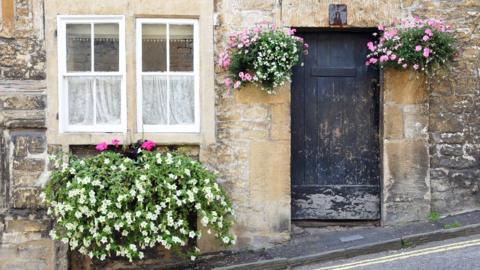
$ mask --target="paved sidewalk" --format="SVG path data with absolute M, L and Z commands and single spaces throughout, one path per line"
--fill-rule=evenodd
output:
M 337 227 L 297 229 L 289 242 L 268 249 L 256 250 L 247 250 L 232 252 L 228 251 L 219 253 L 204 255 L 195 262 L 182 262 L 166 265 L 146 266 L 141 269 L 216 269 L 220 270 L 241 269 L 287 269 L 292 266 L 344 258 L 373 253 L 386 250 L 393 250 L 410 247 L 418 244 L 474 234 L 480 234 L 480 211 L 473 212 L 446 217 L 434 222 L 423 222 L 394 227 L 378 227 L 374 226 L 360 227 Z

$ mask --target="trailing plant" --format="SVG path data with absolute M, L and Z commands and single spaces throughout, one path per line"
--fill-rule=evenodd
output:
M 421 19 L 417 17 L 413 18 L 402 19 L 400 23 L 394 23 L 390 26 L 378 25 L 378 33 L 373 34 L 377 39 L 367 43 L 369 53 L 367 56 L 366 65 L 379 65 L 381 68 L 389 66 L 404 69 L 412 68 L 430 75 L 434 75 L 436 70 L 446 65 L 453 57 L 456 51 L 455 46 L 455 41 L 452 35 L 452 28 L 444 24 L 442 21 L 434 19 Z
M 228 74 L 224 81 L 226 87 L 237 89 L 246 84 L 251 83 L 258 85 L 263 90 L 270 94 L 274 94 L 277 87 L 290 80 L 292 67 L 300 62 L 300 52 L 308 53 L 308 46 L 301 37 L 295 36 L 295 29 L 280 29 L 268 24 L 260 24 L 252 28 L 247 28 L 228 37 L 228 46 L 226 51 L 220 54 L 218 63 L 221 68 L 226 70 Z
M 184 155 L 173 153 L 162 153 L 155 150 L 155 142 L 146 140 L 125 148 L 120 147 L 117 139 L 109 145 L 105 142 L 97 145 L 98 154 L 90 157 L 82 158 L 70 154 L 67 161 L 62 153 L 53 158 L 55 166 L 43 195 L 48 207 L 48 214 L 55 218 L 55 225 L 50 234 L 53 239 L 59 240 L 69 245 L 71 249 L 100 260 L 113 256 L 127 257 L 130 261 L 144 256 L 143 249 L 160 245 L 167 249 L 171 248 L 189 256 L 193 260 L 200 250 L 193 245 L 201 236 L 200 228 L 196 228 L 196 220 L 191 220 L 192 213 L 196 214 L 201 225 L 207 227 L 207 232 L 212 233 L 225 245 L 235 244 L 235 237 L 230 233 L 233 212 L 232 205 L 225 192 L 216 181 L 216 175 L 207 169 L 200 163 Z

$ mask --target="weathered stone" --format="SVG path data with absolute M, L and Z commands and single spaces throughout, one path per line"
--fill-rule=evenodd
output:
M 16 219 L 12 220 L 7 220 L 6 223 L 6 231 L 7 233 L 16 232 L 43 232 L 47 231 L 50 225 L 48 220 L 35 220 L 19 219 Z
M 387 69 L 384 73 L 384 82 L 385 88 L 384 99 L 386 103 L 405 104 L 422 104 L 426 102 L 428 95 L 426 89 L 425 78 L 418 74 L 408 71 L 401 71 L 397 70 Z
M 386 218 L 387 223 L 398 222 L 405 222 L 423 219 L 428 212 L 430 205 L 429 197 L 430 195 L 429 177 L 428 173 L 429 163 L 427 146 L 423 140 L 415 140 L 413 141 L 402 141 L 385 143 L 384 148 L 385 155 L 384 166 L 384 183 L 385 187 L 384 202 L 384 213 L 393 215 Z M 402 204 L 401 208 L 407 205 L 412 208 L 408 211 L 402 208 L 398 210 L 396 205 L 401 202 L 409 204 Z
M 46 95 L 13 95 L 15 96 L 9 95 L 11 96 L 5 96 L 0 99 L 3 101 L 3 109 L 16 110 L 42 110 L 46 108 Z
M 385 105 L 384 110 L 384 133 L 385 139 L 394 139 L 403 138 L 403 114 L 402 110 L 398 107 L 394 105 Z
M 45 111 L 41 111 L 27 110 L 28 111 L 20 110 L 12 110 L 8 111 L 4 111 L 0 116 L 0 123 L 3 123 L 4 126 L 8 128 L 45 128 L 46 124 Z
M 43 207 L 40 196 L 41 190 L 40 188 L 20 188 L 15 190 L 14 190 L 12 194 L 13 208 L 25 208 L 36 209 L 41 208 Z
M 13 163 L 13 168 L 14 170 L 33 171 L 44 171 L 46 162 L 45 159 L 33 158 L 14 158 Z
M 403 111 L 404 125 L 403 123 L 404 130 L 404 134 L 405 138 L 411 139 L 416 138 L 423 138 L 427 139 L 428 135 L 427 133 L 429 121 L 428 116 L 429 111 L 427 106 L 424 104 L 420 105 L 407 105 L 403 106 Z
M 437 146 L 439 149 L 440 154 L 448 156 L 460 156 L 464 154 L 463 147 L 463 145 L 459 144 L 446 144 L 444 145 L 437 145 Z

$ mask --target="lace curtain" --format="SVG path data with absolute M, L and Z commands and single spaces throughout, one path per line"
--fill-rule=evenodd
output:
M 94 125 L 95 123 L 101 125 L 116 125 L 121 123 L 121 77 L 115 76 L 109 76 L 105 77 L 67 77 L 68 93 L 68 116 L 70 125 Z M 94 97 L 95 90 L 95 99 Z
M 194 124 L 194 75 L 169 75 L 169 88 L 167 88 L 167 77 L 164 75 L 143 75 L 143 123 L 146 125 L 165 125 Z

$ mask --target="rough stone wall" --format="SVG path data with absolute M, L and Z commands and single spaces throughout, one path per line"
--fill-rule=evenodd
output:
M 0 32 L 0 78 L 11 79 L 34 79 L 36 80 L 45 79 L 45 58 L 43 12 L 43 0 L 3 0 L 3 5 L 4 9 L 10 9 L 14 16 L 2 17 L 1 21 L 2 29 Z M 5 10 L 1 10 L 3 14 L 10 13 Z
M 428 93 L 424 77 L 410 71 L 401 71 L 389 69 L 384 71 L 383 94 L 383 175 L 382 218 L 383 224 L 389 225 L 425 219 L 431 210 L 430 204 L 431 196 L 429 172 L 428 133 Z
M 460 49 L 456 58 L 443 79 L 439 78 L 432 81 L 429 100 L 430 114 L 429 112 L 430 156 L 431 206 L 432 210 L 444 214 L 448 214 L 462 212 L 480 208 L 480 195 L 479 190 L 480 180 L 480 122 L 479 118 L 480 82 L 480 1 L 474 0 L 465 0 L 461 1 L 406 1 L 411 2 L 407 8 L 411 9 L 413 13 L 420 16 L 435 17 L 443 19 L 448 23 L 453 25 L 455 30 L 454 34 Z
M 0 269 L 61 269 L 66 267 L 65 259 L 56 260 L 56 252 L 59 248 L 47 235 L 51 223 L 42 209 L 39 197 L 40 187 L 47 179 L 47 149 L 45 133 L 46 127 L 45 111 L 46 107 L 46 89 L 44 65 L 45 59 L 43 28 L 43 0 L 3 0 L 2 15 L 11 14 L 12 16 L 1 17 L 0 46 L 0 162 Z
M 217 69 L 216 80 L 216 143 L 201 148 L 201 160 L 217 170 L 235 205 L 236 217 L 235 233 L 238 237 L 237 242 L 239 247 L 262 247 L 287 240 L 290 233 L 290 92 L 288 88 L 283 89 L 275 96 L 270 96 L 253 87 L 243 88 L 239 91 L 227 92 L 223 84 L 223 73 Z M 216 8 L 215 43 L 215 56 L 224 50 L 228 35 L 261 21 L 278 22 L 279 11 L 278 0 L 255 1 L 223 0 L 217 2 Z M 202 248 L 215 249 L 211 242 L 205 241 Z

